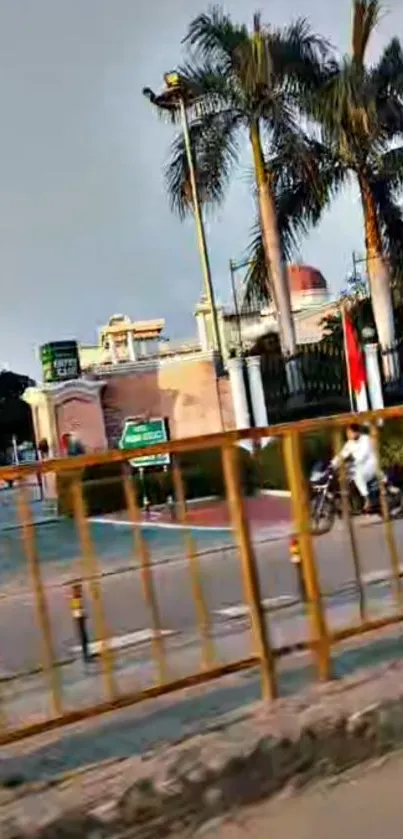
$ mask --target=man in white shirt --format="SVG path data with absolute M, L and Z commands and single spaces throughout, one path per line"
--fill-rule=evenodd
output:
M 378 474 L 378 464 L 376 451 L 374 442 L 369 434 L 363 433 L 361 428 L 358 424 L 354 423 L 347 428 L 347 440 L 340 452 L 332 461 L 332 466 L 338 468 L 341 461 L 352 460 L 352 477 L 358 491 L 364 500 L 364 510 L 368 511 L 370 507 L 369 498 L 368 485 Z

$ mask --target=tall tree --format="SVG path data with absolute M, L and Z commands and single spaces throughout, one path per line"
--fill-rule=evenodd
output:
M 263 145 L 276 147 L 280 139 L 292 135 L 296 129 L 297 103 L 301 90 L 312 91 L 321 77 L 321 65 L 328 48 L 326 43 L 313 34 L 305 21 L 299 20 L 282 30 L 263 27 L 259 16 L 255 14 L 252 32 L 235 22 L 217 6 L 207 14 L 201 14 L 191 22 L 185 41 L 189 51 L 189 59 L 179 72 L 192 93 L 193 105 L 189 110 L 191 143 L 194 151 L 197 182 L 203 206 L 221 204 L 234 164 L 238 162 L 243 135 L 249 139 L 252 152 L 264 256 L 267 268 L 266 277 L 270 277 L 270 293 L 273 297 L 278 315 L 281 344 L 284 352 L 294 354 L 296 347 L 288 281 L 277 220 L 273 178 L 264 160 Z M 166 173 L 166 179 L 172 207 L 182 216 L 191 210 L 188 166 L 184 136 L 180 134 L 175 140 Z
M 393 276 L 398 267 L 401 275 L 403 251 L 403 219 L 398 199 L 403 180 L 403 146 L 399 145 L 403 132 L 403 52 L 399 41 L 395 38 L 388 44 L 377 63 L 369 68 L 365 62 L 369 41 L 380 19 L 380 0 L 353 0 L 352 52 L 324 71 L 321 85 L 304 99 L 305 114 L 315 124 L 310 135 L 302 134 L 291 143 L 280 143 L 275 156 L 269 156 L 268 166 L 277 174 L 276 195 L 281 234 L 288 244 L 293 243 L 319 222 L 324 212 L 341 189 L 353 179 L 358 184 L 363 212 L 368 279 L 379 341 L 383 347 L 393 346 L 395 338 L 392 301 Z M 262 243 L 255 239 L 253 244 L 256 261 L 248 279 L 249 287 L 261 287 L 262 265 Z
M 33 440 L 33 433 L 31 409 L 27 403 L 21 398 L 24 392 L 29 387 L 36 383 L 27 376 L 18 374 L 7 370 L 0 370 L 0 459 L 11 442 L 13 435 L 20 442 Z

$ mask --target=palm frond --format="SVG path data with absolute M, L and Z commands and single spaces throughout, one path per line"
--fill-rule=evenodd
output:
M 392 194 L 403 187 L 403 146 L 392 148 L 383 153 L 378 159 L 378 165 L 376 170 L 374 170 L 374 176 L 388 184 L 388 187 Z
M 233 64 L 236 54 L 240 47 L 248 43 L 249 37 L 246 26 L 234 24 L 230 17 L 218 6 L 213 6 L 208 13 L 203 13 L 194 18 L 189 26 L 187 34 L 183 40 L 184 43 L 191 47 L 197 58 L 218 60 L 224 66 L 229 67 Z
M 193 155 L 196 180 L 200 201 L 207 207 L 221 203 L 229 180 L 233 164 L 237 161 L 238 147 L 236 136 L 236 119 L 231 112 L 222 112 L 218 114 L 205 115 L 192 121 L 189 126 L 190 139 Z M 165 170 L 165 177 L 171 208 L 182 218 L 192 210 L 192 197 L 189 168 L 184 135 L 180 133 L 172 144 L 171 155 Z
M 403 133 L 403 52 L 401 44 L 398 38 L 393 38 L 385 48 L 378 62 L 371 70 L 372 83 L 377 103 L 377 109 L 380 122 L 386 131 L 389 137 L 393 138 L 396 133 Z
M 270 286 L 271 288 L 270 278 L 268 274 L 266 258 L 263 244 L 259 214 L 257 214 L 257 218 L 252 228 L 249 243 L 245 253 L 245 261 L 247 264 L 247 269 L 241 291 L 241 295 L 242 303 L 258 307 L 268 304 L 271 299 Z
M 312 31 L 308 22 L 305 18 L 298 18 L 287 27 L 269 33 L 270 48 L 273 56 L 273 62 L 278 71 L 287 81 L 288 89 L 307 90 L 316 90 L 324 81 L 333 66 L 334 61 L 331 43 Z
M 381 5 L 379 0 L 354 0 L 353 11 L 352 42 L 352 59 L 359 65 L 363 65 L 369 41 L 381 17 Z
M 403 52 L 400 40 L 395 36 L 385 47 L 378 61 L 373 68 L 373 74 L 378 87 L 382 88 L 385 93 L 389 90 L 391 85 L 395 89 L 403 90 Z
M 216 113 L 222 109 L 228 110 L 231 102 L 236 107 L 238 103 L 237 92 L 234 88 L 234 81 L 231 75 L 227 75 L 223 66 L 219 62 L 206 59 L 202 61 L 189 60 L 182 65 L 178 71 L 186 86 L 192 92 L 187 109 L 189 114 L 198 117 L 204 114 Z
M 398 277 L 402 284 L 403 276 L 403 213 L 401 207 L 395 198 L 387 180 L 378 179 L 371 182 L 371 189 L 375 200 L 380 224 L 385 257 L 389 263 L 392 280 Z
M 280 238 L 284 257 L 286 261 L 290 260 L 304 237 L 319 223 L 326 209 L 347 180 L 348 174 L 338 161 L 332 158 L 331 154 L 325 146 L 304 136 L 289 135 L 283 142 L 276 156 L 268 160 L 268 169 L 275 186 L 275 197 Z M 253 230 L 252 239 L 247 252 L 247 258 L 250 263 L 245 282 L 245 294 L 247 299 L 259 299 L 263 302 L 267 302 L 270 283 L 267 273 L 264 250 L 258 223 Z

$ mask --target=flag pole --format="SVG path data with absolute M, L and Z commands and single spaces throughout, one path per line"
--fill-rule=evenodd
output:
M 345 357 L 345 360 L 347 375 L 348 388 L 350 404 L 350 408 L 351 412 L 355 412 L 354 401 L 351 380 L 351 375 L 348 355 L 347 346 L 346 328 L 345 317 L 345 304 L 343 301 L 340 306 L 341 310 L 341 316 L 343 335 L 343 341 Z

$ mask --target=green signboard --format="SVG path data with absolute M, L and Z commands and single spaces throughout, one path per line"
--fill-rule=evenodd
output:
M 160 444 L 168 441 L 168 432 L 166 420 L 163 418 L 155 418 L 145 421 L 140 421 L 133 419 L 127 419 L 124 426 L 121 438 L 119 442 L 119 448 L 128 450 L 133 449 Z M 170 462 L 170 454 L 157 454 L 135 458 L 130 461 L 131 465 L 136 468 L 167 466 Z
M 43 379 L 45 383 L 53 383 L 71 380 L 79 378 L 81 374 L 78 346 L 76 341 L 60 341 L 46 344 L 40 347 L 40 357 L 43 374 Z

